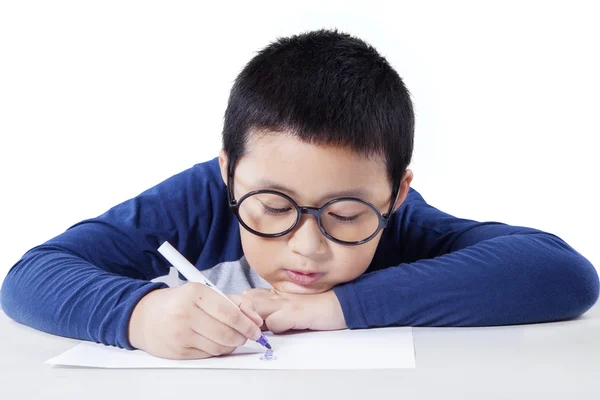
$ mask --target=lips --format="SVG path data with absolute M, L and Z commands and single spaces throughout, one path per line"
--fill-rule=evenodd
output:
M 309 285 L 317 281 L 324 273 L 303 273 L 298 271 L 288 270 L 286 269 L 285 271 L 291 281 L 297 284 L 302 285 Z

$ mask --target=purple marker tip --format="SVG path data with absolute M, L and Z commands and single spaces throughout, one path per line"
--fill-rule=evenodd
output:
M 260 338 L 256 341 L 260 344 L 268 349 L 272 349 L 271 345 L 269 343 L 264 335 L 265 334 L 261 334 Z

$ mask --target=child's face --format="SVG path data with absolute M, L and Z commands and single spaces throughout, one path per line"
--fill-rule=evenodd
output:
M 355 196 L 372 204 L 383 214 L 389 211 L 392 190 L 383 159 L 369 159 L 339 148 L 312 145 L 300 141 L 293 136 L 278 133 L 263 135 L 251 135 L 246 155 L 240 159 L 235 171 L 233 188 L 236 200 L 251 191 L 270 188 L 259 182 L 267 180 L 287 189 L 277 189 L 289 196 L 300 206 L 321 207 L 325 202 L 338 197 L 330 194 L 359 189 L 364 192 L 362 196 Z M 322 293 L 341 283 L 353 280 L 361 275 L 369 266 L 379 242 L 382 231 L 373 239 L 361 245 L 349 246 L 338 244 L 326 238 L 320 231 L 315 217 L 304 214 L 295 229 L 286 235 L 278 238 L 263 238 L 248 231 L 240 225 L 242 247 L 249 265 L 278 292 L 305 294 Z M 402 180 L 396 208 L 404 202 L 412 177 L 412 172 L 407 170 Z M 219 158 L 223 180 L 227 182 L 227 158 L 222 150 Z

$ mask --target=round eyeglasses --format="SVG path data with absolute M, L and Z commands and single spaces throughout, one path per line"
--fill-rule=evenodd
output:
M 345 245 L 359 245 L 367 242 L 374 238 L 382 229 L 386 228 L 394 205 L 397 201 L 398 190 L 395 189 L 392 198 L 395 199 L 388 212 L 382 215 L 374 205 L 361 199 L 352 197 L 344 197 L 333 199 L 319 208 L 298 205 L 292 198 L 285 194 L 277 191 L 264 189 L 250 192 L 242 196 L 239 201 L 235 200 L 233 193 L 233 174 L 228 175 L 228 196 L 230 209 L 237 217 L 241 225 L 250 232 L 260 237 L 273 238 L 284 236 L 293 230 L 299 223 L 303 214 L 313 215 L 317 218 L 318 226 L 323 235 L 334 242 Z

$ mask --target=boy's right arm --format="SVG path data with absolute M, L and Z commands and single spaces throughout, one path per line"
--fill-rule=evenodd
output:
M 128 349 L 141 348 L 155 354 L 173 358 L 187 357 L 180 351 L 168 353 L 152 345 L 152 338 L 161 333 L 171 336 L 171 344 L 191 347 L 201 339 L 189 344 L 172 336 L 181 337 L 184 328 L 195 329 L 210 336 L 225 334 L 226 340 L 219 345 L 236 345 L 246 337 L 256 336 L 257 326 L 263 322 L 243 306 L 252 319 L 245 316 L 223 298 L 211 299 L 212 304 L 204 308 L 194 307 L 212 317 L 199 320 L 198 312 L 187 314 L 188 320 L 183 322 L 181 310 L 171 308 L 203 295 L 202 289 L 193 284 L 168 290 L 166 284 L 149 280 L 167 273 L 169 265 L 156 250 L 167 239 L 188 259 L 197 260 L 203 247 L 212 217 L 210 186 L 215 184 L 203 178 L 205 166 L 200 164 L 166 180 L 136 197 L 114 207 L 99 217 L 80 222 L 56 237 L 28 251 L 10 270 L 3 284 L 0 299 L 4 312 L 16 321 L 49 333 L 112 345 Z M 142 326 L 147 327 L 165 319 L 169 321 L 170 332 L 139 332 Z M 206 353 L 227 351 L 205 343 Z

